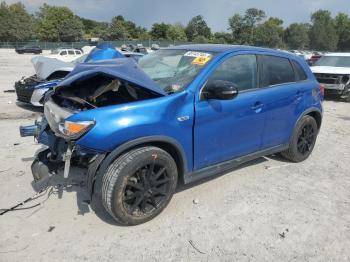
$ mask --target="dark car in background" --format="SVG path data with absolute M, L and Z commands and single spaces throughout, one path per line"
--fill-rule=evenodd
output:
M 21 54 L 27 53 L 40 54 L 42 53 L 42 49 L 38 46 L 28 46 L 30 45 L 21 47 L 15 49 L 16 53 Z

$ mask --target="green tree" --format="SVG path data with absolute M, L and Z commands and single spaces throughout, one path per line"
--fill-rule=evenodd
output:
M 154 25 L 153 23 L 150 33 L 153 39 L 161 39 L 165 40 L 168 39 L 168 31 L 170 27 L 170 25 L 169 24 L 161 23 L 155 23 Z
M 285 36 L 285 41 L 287 45 L 290 49 L 300 49 L 304 50 L 308 48 L 309 46 L 309 34 L 310 26 L 309 24 L 301 23 L 293 23 L 287 27 L 284 34 Z
M 147 32 L 148 31 L 144 28 L 136 25 L 134 22 L 130 21 L 125 21 L 124 24 L 125 30 L 126 28 L 127 33 L 132 39 L 136 39 L 140 38 L 141 35 Z
M 203 17 L 204 16 L 199 15 L 191 19 L 187 26 L 185 30 L 185 32 L 189 41 L 192 41 L 199 36 L 201 36 L 207 39 L 209 39 L 211 36 L 211 30 L 208 26 L 206 22 Z
M 310 37 L 310 45 L 312 49 L 324 51 L 332 51 L 337 49 L 338 41 L 338 35 L 336 30 L 335 25 L 334 19 L 332 19 L 330 11 L 324 10 L 319 10 L 311 15 L 312 26 L 311 26 L 309 35 Z
M 5 2 L 1 2 L 0 5 L 0 40 L 3 41 L 8 41 L 9 34 L 8 29 L 10 22 L 10 12 L 8 6 Z
M 209 41 L 205 36 L 200 35 L 196 36 L 193 40 L 193 42 L 197 43 L 202 44 L 208 43 Z
M 81 21 L 73 13 L 69 8 L 65 7 L 61 7 L 51 6 L 44 4 L 40 9 L 37 15 L 38 19 L 38 31 L 37 33 L 40 40 L 51 41 L 61 41 L 65 40 L 70 41 L 82 38 L 83 25 Z M 68 35 L 63 31 L 71 24 L 74 29 L 69 31 Z
M 121 16 L 115 16 L 117 17 L 113 17 L 109 28 L 109 36 L 111 40 L 128 39 L 129 37 L 129 35 L 126 29 L 125 25 L 125 21 L 123 17 Z
M 215 32 L 213 35 L 212 40 L 211 38 L 211 43 L 220 44 L 228 44 L 233 42 L 232 34 L 225 32 Z
M 179 23 L 177 23 L 173 25 L 169 25 L 167 32 L 167 37 L 172 40 L 175 41 L 187 41 L 187 37 L 185 31 L 185 29 L 183 25 Z
M 245 37 L 242 35 L 247 32 L 245 32 L 245 26 L 244 22 L 243 17 L 238 14 L 236 14 L 229 18 L 229 28 L 227 29 L 231 30 L 232 37 L 233 43 L 240 44 L 244 44 L 245 40 Z
M 283 28 L 282 26 L 283 22 L 280 18 L 270 17 L 268 20 L 261 24 L 256 27 L 256 34 L 254 42 L 255 45 L 268 47 L 272 48 L 283 47 Z
M 101 22 L 99 23 L 98 23 L 96 27 L 95 27 L 91 30 L 91 34 L 93 37 L 97 37 L 102 39 L 103 40 L 110 40 L 109 23 L 105 22 Z
M 346 51 L 350 50 L 350 19 L 348 15 L 343 13 L 339 13 L 335 18 L 335 23 L 338 36 L 339 39 L 337 47 L 339 49 L 337 50 Z
M 8 6 L 4 1 L 0 5 L 0 39 L 3 41 L 22 41 L 31 39 L 34 35 L 34 19 L 25 9 L 24 5 L 20 3 L 16 3 Z
M 101 24 L 98 22 L 93 20 L 80 17 L 80 19 L 83 24 L 84 28 L 84 32 L 87 34 L 92 34 L 92 32 Z
M 254 8 L 249 8 L 251 9 L 247 9 L 244 18 L 244 23 L 247 29 L 248 27 L 249 31 L 249 42 L 247 43 L 251 44 L 254 43 L 254 32 L 256 25 L 262 21 L 266 16 L 265 12 L 262 10 L 261 10 Z
M 229 29 L 232 34 L 233 42 L 239 44 L 246 44 L 253 45 L 254 43 L 255 31 L 257 26 L 266 16 L 265 11 L 254 8 L 246 9 L 245 15 L 243 16 L 236 14 L 229 18 Z
M 74 18 L 69 19 L 62 22 L 59 29 L 59 37 L 61 41 L 69 42 L 78 41 L 82 39 L 83 35 L 83 28 L 84 28 L 83 24 L 79 18 L 78 17 L 74 17 Z

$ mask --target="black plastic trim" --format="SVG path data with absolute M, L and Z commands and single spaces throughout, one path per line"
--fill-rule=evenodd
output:
M 287 144 L 276 146 L 266 149 L 244 156 L 227 161 L 214 165 L 195 171 L 184 176 L 184 180 L 185 184 L 190 183 L 216 175 L 225 172 L 229 171 L 234 168 L 244 163 L 260 157 L 268 155 L 286 150 L 290 146 Z

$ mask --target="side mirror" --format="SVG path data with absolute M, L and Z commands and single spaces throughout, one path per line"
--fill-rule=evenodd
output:
M 215 80 L 213 81 L 209 81 L 205 86 L 202 91 L 202 97 L 205 99 L 230 100 L 234 98 L 239 94 L 238 89 L 234 83 L 228 81 L 220 80 Z

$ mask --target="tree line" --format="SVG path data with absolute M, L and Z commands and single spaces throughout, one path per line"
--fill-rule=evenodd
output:
M 22 3 L 8 4 L 1 2 L 0 7 L 0 41 L 26 41 L 36 39 L 42 41 L 53 41 L 72 42 L 95 37 L 105 40 L 156 40 L 187 41 L 199 43 L 207 43 L 240 44 L 289 49 L 340 51 L 350 50 L 350 16 L 344 13 L 338 13 L 334 18 L 329 10 L 319 10 L 310 15 L 310 23 L 292 23 L 285 29 L 282 18 L 268 17 L 264 11 L 254 8 L 247 9 L 243 15 L 235 14 L 228 19 L 228 27 L 226 31 L 220 32 L 213 32 L 201 15 L 195 16 L 185 26 L 180 23 L 172 24 L 162 22 L 153 24 L 150 30 L 136 24 L 120 15 L 113 17 L 110 22 L 100 22 L 76 16 L 69 8 L 43 4 L 35 14 L 29 14 Z

